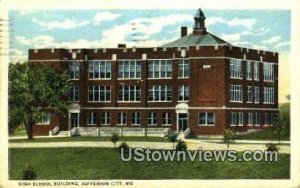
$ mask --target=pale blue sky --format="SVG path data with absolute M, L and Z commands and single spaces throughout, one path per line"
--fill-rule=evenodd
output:
M 15 61 L 27 58 L 28 49 L 33 48 L 51 48 L 55 47 L 74 48 L 96 48 L 115 47 L 119 43 L 127 43 L 128 47 L 135 46 L 139 47 L 146 46 L 159 46 L 176 39 L 180 36 L 180 26 L 189 26 L 189 32 L 192 32 L 193 18 L 196 10 L 188 9 L 190 10 L 36 10 L 32 11 L 16 10 L 10 10 L 9 15 L 12 22 L 10 36 L 11 61 Z M 207 9 L 203 10 L 206 17 L 207 30 L 232 44 L 244 47 L 261 49 L 270 51 L 283 52 L 288 52 L 290 49 L 290 10 L 218 10 Z

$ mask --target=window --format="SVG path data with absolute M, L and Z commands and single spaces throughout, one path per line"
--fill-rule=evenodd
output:
M 79 86 L 72 86 L 70 89 L 69 97 L 70 101 L 74 102 L 78 102 L 79 100 Z
M 248 116 L 248 123 L 247 121 L 248 126 L 252 126 L 253 124 L 253 113 L 250 113 L 249 111 Z
M 180 85 L 179 88 L 179 101 L 188 101 L 189 99 L 189 86 L 185 85 Z
M 272 63 L 265 63 L 263 64 L 264 74 L 264 80 L 267 81 L 274 81 L 274 64 Z
M 260 124 L 260 114 L 258 113 L 254 113 L 254 124 L 255 126 L 259 126 Z
M 150 60 L 148 64 L 148 78 L 171 78 L 172 76 L 172 61 L 170 60 Z
M 126 125 L 127 123 L 127 117 L 125 112 L 119 112 L 118 115 L 118 125 Z
M 260 86 L 255 86 L 254 89 L 254 103 L 259 103 L 260 101 L 260 95 L 259 92 L 260 94 L 259 89 L 260 91 L 259 87 Z
M 265 113 L 265 119 L 263 120 L 265 120 L 264 124 L 266 125 L 270 125 L 271 123 L 271 113 Z
M 101 124 L 104 125 L 109 125 L 110 123 L 110 113 L 108 112 L 102 112 L 101 119 Z
M 132 60 L 130 61 L 118 61 L 118 78 L 125 79 L 131 78 L 132 79 L 136 79 L 141 78 L 141 63 L 140 61 Z
M 231 112 L 230 121 L 230 123 L 231 121 L 230 126 L 235 126 L 237 121 L 236 113 L 235 112 Z
M 148 89 L 148 101 L 171 101 L 172 99 L 172 87 L 170 86 L 165 86 L 167 85 L 161 86 L 162 85 L 158 85 L 154 86 L 150 86 Z
M 111 61 L 89 61 L 89 78 L 92 79 L 110 79 L 111 77 Z
M 178 75 L 178 77 L 181 78 L 188 78 L 190 73 L 189 68 L 189 62 L 188 60 L 184 60 L 184 59 L 179 62 L 178 72 L 179 70 Z
M 243 112 L 239 112 L 238 115 L 238 126 L 243 126 L 244 123 Z
M 167 112 L 163 113 L 163 123 L 161 124 L 166 125 L 171 125 L 171 113 L 170 112 Z
M 199 113 L 199 117 L 198 120 L 199 120 L 198 122 L 199 126 L 213 126 L 215 123 L 215 117 L 214 113 L 210 113 L 207 112 L 203 113 Z
M 153 112 L 152 112 L 148 114 L 148 125 L 157 125 L 157 114 Z
M 271 120 L 270 121 L 271 125 L 274 125 L 276 120 L 278 116 L 278 114 L 276 113 L 271 113 L 271 118 L 270 116 Z
M 253 76 L 252 63 L 251 61 L 247 61 L 246 72 L 246 76 L 247 80 L 252 80 Z
M 118 101 L 140 101 L 141 99 L 141 87 L 139 86 L 119 86 L 118 89 Z
M 242 97 L 242 85 L 230 85 L 230 102 L 242 102 L 243 98 Z
M 94 112 L 89 112 L 88 115 L 88 125 L 96 125 L 96 113 Z
M 236 78 L 241 79 L 243 75 L 242 74 L 242 61 L 237 59 L 230 59 L 230 77 L 232 78 Z
M 132 117 L 131 121 L 132 125 L 140 125 L 140 119 L 141 121 L 140 114 L 141 113 L 135 112 L 133 114 L 132 112 Z
M 37 124 L 49 125 L 50 124 L 51 114 L 49 113 L 42 113 L 40 117 L 39 122 Z
M 231 112 L 231 122 L 230 126 L 234 126 L 238 125 L 239 126 L 243 126 L 244 121 L 243 116 L 243 112 L 237 112 L 239 113 L 233 112 Z
M 252 103 L 253 99 L 251 98 L 253 98 L 252 95 L 252 86 L 247 86 L 247 101 L 248 103 Z
M 274 88 L 272 87 L 264 87 L 264 103 L 271 104 L 275 103 L 274 102 Z
M 79 79 L 80 75 L 80 62 L 76 61 L 72 61 L 71 63 L 70 61 L 69 68 L 69 78 L 72 79 Z
M 111 100 L 111 91 L 110 86 L 89 86 L 89 101 L 94 102 L 103 102 L 107 101 L 106 102 Z
M 254 80 L 259 80 L 259 62 L 254 62 Z

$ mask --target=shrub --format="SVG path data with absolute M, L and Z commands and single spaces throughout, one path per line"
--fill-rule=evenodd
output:
M 272 143 L 267 143 L 266 146 L 267 150 L 266 148 L 266 151 L 278 151 L 277 145 Z
M 186 151 L 187 147 L 186 143 L 184 141 L 180 140 L 178 140 L 178 142 L 176 146 L 176 151 Z
M 114 144 L 115 149 L 116 147 L 117 140 L 118 142 L 120 138 L 118 134 L 114 133 L 113 133 L 111 138 L 111 142 L 115 143 Z
M 121 149 L 123 149 L 123 153 L 126 154 L 130 153 L 129 152 L 129 147 L 127 143 L 126 142 L 122 142 L 119 146 L 118 149 L 119 147 L 119 153 L 121 153 Z
M 26 166 L 26 169 L 23 170 L 23 180 L 35 180 L 37 177 L 37 175 L 35 171 L 32 166 Z
M 226 129 L 223 136 L 223 140 L 224 142 L 227 146 L 227 150 L 229 149 L 229 145 L 232 143 L 233 143 L 237 136 L 235 132 L 234 131 L 230 129 Z
M 173 143 L 173 149 L 174 151 L 174 147 L 176 146 L 174 146 L 177 139 L 177 134 L 173 133 L 169 134 L 167 137 L 168 141 Z

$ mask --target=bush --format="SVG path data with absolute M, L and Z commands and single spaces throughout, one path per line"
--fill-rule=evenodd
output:
M 169 134 L 167 137 L 168 141 L 173 143 L 173 148 L 174 150 L 174 146 L 177 139 L 177 134 L 173 133 Z
M 226 129 L 224 132 L 223 138 L 223 142 L 227 145 L 227 150 L 228 150 L 231 143 L 234 143 L 234 141 L 237 137 L 236 133 L 234 133 L 236 132 L 230 129 Z
M 176 146 L 176 151 L 186 151 L 187 150 L 187 146 L 185 142 L 181 140 L 178 140 L 178 142 Z
M 120 138 L 118 134 L 114 133 L 113 133 L 111 138 L 111 142 L 115 143 L 114 144 L 115 149 L 116 147 L 117 140 L 118 142 Z
M 37 175 L 32 166 L 27 166 L 25 170 L 23 170 L 23 180 L 35 180 L 37 177 Z
M 266 151 L 278 151 L 277 145 L 272 143 L 269 143 L 267 144 L 266 145 L 267 148 Z
M 119 153 L 121 153 L 121 149 L 123 149 L 124 154 L 128 154 L 129 152 L 129 147 L 127 143 L 126 142 L 122 142 L 119 146 L 118 149 L 119 147 Z

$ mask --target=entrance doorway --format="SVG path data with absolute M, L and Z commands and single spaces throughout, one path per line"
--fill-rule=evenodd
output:
M 79 127 L 79 113 L 70 113 L 70 126 L 72 130 L 74 127 Z
M 183 132 L 187 129 L 188 125 L 188 120 L 187 113 L 179 113 L 178 115 L 179 131 L 182 132 Z

